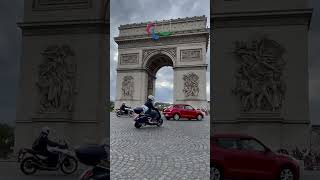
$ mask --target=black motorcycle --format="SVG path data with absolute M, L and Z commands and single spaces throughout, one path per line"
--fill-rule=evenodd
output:
M 18 160 L 19 163 L 20 161 L 20 168 L 23 173 L 27 175 L 35 174 L 37 170 L 56 171 L 60 170 L 65 174 L 70 174 L 74 173 L 77 169 L 78 167 L 78 163 L 76 158 L 72 155 L 72 151 L 70 151 L 67 145 L 68 144 L 66 144 L 64 149 L 56 148 L 51 148 L 52 150 L 51 151 L 58 154 L 58 161 L 57 165 L 53 167 L 49 165 L 48 158 L 48 157 L 42 155 L 38 152 L 33 150 L 34 149 L 23 148 L 19 151 Z
M 85 170 L 81 175 L 79 179 L 80 180 L 109 180 L 110 178 L 110 163 L 108 153 L 108 147 L 110 146 L 104 145 L 87 145 L 76 149 L 76 151 L 75 149 L 76 155 L 80 162 L 86 165 L 91 167 Z
M 118 117 L 122 116 L 126 116 L 133 117 L 134 113 L 132 109 L 131 108 L 127 108 L 128 113 L 124 113 L 126 112 L 120 109 L 116 109 L 116 116 Z
M 159 127 L 163 124 L 163 120 L 160 113 L 158 109 L 156 109 L 157 114 L 155 118 L 153 119 L 152 120 L 151 118 L 149 114 L 145 114 L 143 113 L 143 109 L 142 107 L 138 107 L 134 109 L 134 111 L 137 115 L 138 114 L 134 119 L 135 123 L 134 126 L 137 128 L 141 128 L 143 126 L 149 125 L 153 126 L 157 126 Z M 150 122 L 150 118 L 151 120 Z

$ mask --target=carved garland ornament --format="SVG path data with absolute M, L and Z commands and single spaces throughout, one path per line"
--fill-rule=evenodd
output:
M 283 47 L 275 41 L 267 38 L 262 38 L 262 39 L 249 42 L 236 42 L 236 48 L 234 52 L 237 58 L 239 66 L 236 73 L 236 86 L 233 91 L 235 95 L 239 96 L 241 104 L 242 111 L 249 112 L 265 111 L 276 112 L 280 110 L 283 104 L 285 96 L 286 86 L 285 82 L 283 79 L 283 72 L 286 63 L 282 57 L 285 51 Z
M 151 54 L 155 52 L 161 53 L 166 52 L 170 54 L 175 60 L 176 56 L 176 48 L 163 48 L 159 49 L 149 49 L 143 50 L 143 60 L 144 62 L 146 58 Z
M 40 91 L 40 112 L 71 112 L 73 105 L 73 96 L 75 93 L 75 85 L 76 65 L 69 57 L 74 55 L 74 54 L 70 47 L 66 45 L 59 46 L 54 45 L 47 48 L 41 53 L 44 59 L 42 64 L 39 65 L 38 70 L 38 80 L 36 84 Z
M 185 97 L 197 97 L 199 93 L 199 76 L 194 73 L 190 73 L 183 75 L 184 85 L 183 91 L 185 95 Z
M 124 76 L 122 83 L 122 94 L 123 98 L 133 98 L 134 88 L 134 78 L 131 76 Z

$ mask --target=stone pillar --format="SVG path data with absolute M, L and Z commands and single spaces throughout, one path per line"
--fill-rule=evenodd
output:
M 211 132 L 240 133 L 248 134 L 257 137 L 274 149 L 281 148 L 291 149 L 296 146 L 305 147 L 309 145 L 309 128 L 308 69 L 308 30 L 312 11 L 307 9 L 306 0 L 262 1 L 230 1 L 216 0 L 213 5 L 211 20 L 214 24 L 213 32 L 215 43 L 213 43 L 213 84 L 214 92 L 212 96 L 214 101 L 214 118 Z
M 179 104 L 179 103 L 192 105 L 195 108 L 203 108 L 207 107 L 206 90 L 206 73 L 207 67 L 208 66 L 204 65 L 203 66 L 195 67 L 182 67 L 184 66 L 174 68 L 174 96 L 173 94 L 174 103 Z
M 109 43 L 109 22 L 105 21 L 107 2 L 103 0 L 95 1 L 88 0 L 86 1 L 54 1 L 26 0 L 25 3 L 23 22 L 18 24 L 22 31 L 22 51 L 17 109 L 17 116 L 15 134 L 15 148 L 16 150 L 22 147 L 29 147 L 35 138 L 39 133 L 42 126 L 49 126 L 52 130 L 52 137 L 62 137 L 69 141 L 73 145 L 80 145 L 86 141 L 93 142 L 100 142 L 106 137 L 108 128 L 106 121 L 106 116 L 107 80 L 108 76 L 106 66 L 108 57 L 107 46 Z

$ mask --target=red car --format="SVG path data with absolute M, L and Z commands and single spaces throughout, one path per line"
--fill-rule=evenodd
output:
M 199 110 L 197 110 L 191 106 L 187 104 L 174 104 L 163 110 L 163 113 L 164 115 L 168 120 L 172 118 L 175 120 L 179 120 L 180 118 L 193 119 L 202 120 L 204 115 L 203 116 L 203 112 Z
M 248 180 L 252 179 L 259 180 L 299 180 L 300 168 L 297 160 L 287 155 L 284 155 L 273 152 L 261 142 L 253 137 L 245 135 L 229 134 L 216 134 L 210 138 L 210 144 L 211 148 L 210 155 L 210 168 L 211 180 L 236 179 L 243 179 Z

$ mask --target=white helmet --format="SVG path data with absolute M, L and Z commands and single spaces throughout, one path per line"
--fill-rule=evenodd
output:
M 50 128 L 46 126 L 42 128 L 41 133 L 48 135 L 50 132 Z
M 153 95 L 149 95 L 148 98 L 149 99 L 152 101 L 154 101 L 154 99 L 155 99 Z

